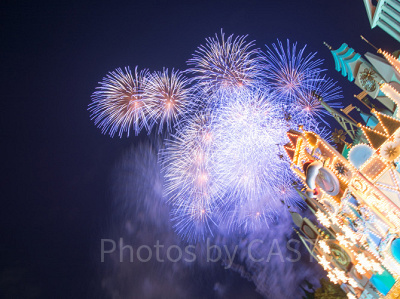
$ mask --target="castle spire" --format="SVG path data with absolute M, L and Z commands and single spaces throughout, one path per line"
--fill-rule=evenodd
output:
M 380 123 L 381 123 L 386 134 L 389 136 L 393 135 L 400 127 L 400 121 L 394 118 L 379 112 L 374 109 L 371 110 L 371 111 L 378 119 Z
M 360 124 L 358 124 L 361 128 L 363 132 L 371 146 L 375 149 L 377 149 L 387 140 L 388 136 L 370 128 L 363 126 Z
M 346 132 L 348 136 L 352 139 L 353 143 L 355 141 L 357 136 L 357 132 L 359 129 L 357 126 L 356 122 L 352 120 L 349 118 L 328 105 L 324 100 L 323 102 L 323 98 L 314 92 L 313 95 L 314 96 L 319 100 L 321 104 L 334 118 L 341 126 Z
M 330 50 L 332 50 L 332 48 L 329 44 L 324 41 L 323 44 Z
M 391 54 L 386 51 L 385 51 L 380 48 L 379 49 L 371 43 L 365 38 L 361 35 L 361 39 L 362 39 L 368 43 L 370 45 L 376 50 L 378 54 L 382 54 L 387 61 L 394 67 L 399 74 L 400 74 L 400 63 L 399 59 L 398 59 Z
M 382 49 L 379 49 L 371 43 L 364 37 L 361 35 L 360 36 L 362 40 L 363 40 L 371 46 L 379 53 L 379 51 Z

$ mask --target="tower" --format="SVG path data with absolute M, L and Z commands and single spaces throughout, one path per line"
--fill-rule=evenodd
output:
M 377 5 L 373 5 L 372 0 L 364 0 L 364 3 L 367 13 L 371 28 L 378 26 L 395 39 L 400 42 L 400 0 L 377 0 Z
M 392 115 L 397 107 L 397 101 L 388 95 L 382 87 L 386 84 L 394 85 L 395 89 L 400 88 L 400 76 L 393 64 L 398 59 L 393 58 L 393 63 L 392 63 L 383 57 L 367 52 L 364 57 L 357 53 L 344 42 L 338 49 L 333 50 L 332 47 L 325 43 L 331 52 L 335 63 L 335 69 L 339 72 L 351 82 L 353 82 L 363 91 L 356 97 L 366 105 L 364 98 L 368 95 L 369 97 L 378 101 L 387 109 Z
M 354 143 L 358 143 L 358 142 L 360 138 L 360 130 L 357 125 L 357 123 L 352 119 L 351 119 L 328 105 L 324 100 L 323 102 L 323 98 L 318 95 L 314 93 L 313 95 L 321 102 L 321 104 L 332 116 L 341 126 Z

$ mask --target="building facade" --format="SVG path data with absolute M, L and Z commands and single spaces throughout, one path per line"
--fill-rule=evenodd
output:
M 300 237 L 312 255 L 328 273 L 328 278 L 334 283 L 340 284 L 349 298 L 400 298 L 400 118 L 398 106 L 400 102 L 400 62 L 396 57 L 379 49 L 378 55 L 367 53 L 364 58 L 345 43 L 339 49 L 331 51 L 335 61 L 336 69 L 362 89 L 362 96 L 358 95 L 359 99 L 370 109 L 369 113 L 360 112 L 365 124 L 357 124 L 358 130 L 363 136 L 351 144 L 346 143 L 345 147 L 340 151 L 315 133 L 300 129 L 288 131 L 289 143 L 284 146 L 291 163 L 291 168 L 303 184 L 296 189 L 316 217 L 317 221 L 313 221 L 293 212 L 292 217 Z M 326 107 L 344 129 L 350 132 L 350 126 L 355 137 L 354 120 Z M 379 102 L 384 109 L 372 108 Z M 365 101 L 368 95 L 371 99 L 368 106 Z

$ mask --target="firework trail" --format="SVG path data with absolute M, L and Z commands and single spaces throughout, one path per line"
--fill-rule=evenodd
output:
M 99 270 L 102 274 L 101 286 L 107 297 L 126 298 L 134 299 L 139 298 L 210 298 L 253 298 L 257 295 L 252 284 L 240 282 L 240 277 L 233 277 L 232 272 L 227 272 L 220 266 L 220 262 L 207 262 L 207 248 L 201 243 L 197 243 L 193 251 L 196 256 L 196 260 L 188 263 L 184 258 L 189 258 L 184 249 L 188 244 L 182 242 L 173 229 L 169 217 L 170 207 L 162 200 L 163 192 L 163 177 L 160 170 L 157 154 L 162 145 L 161 139 L 157 139 L 150 142 L 146 142 L 133 146 L 127 150 L 116 164 L 113 176 L 113 217 L 105 237 L 116 242 L 117 250 L 111 254 L 107 254 Z M 132 246 L 135 253 L 144 245 L 148 245 L 152 250 L 152 258 L 147 262 L 138 261 L 135 254 L 133 263 L 129 258 L 129 250 L 125 248 L 122 262 L 118 242 L 121 237 L 124 245 Z M 170 246 L 179 246 L 184 254 L 178 262 L 169 261 L 167 252 Z M 234 288 L 235 283 L 240 283 L 242 289 L 238 292 Z M 157 254 L 155 244 L 162 244 Z
M 270 227 L 259 230 L 240 236 L 232 236 L 232 233 L 226 238 L 221 238 L 220 242 L 225 243 L 230 243 L 233 247 L 238 245 L 236 262 L 231 268 L 236 271 L 249 280 L 253 281 L 258 291 L 265 298 L 302 298 L 302 292 L 300 287 L 306 287 L 311 283 L 315 288 L 319 288 L 319 279 L 325 276 L 323 270 L 315 260 L 311 259 L 309 254 L 305 248 L 297 238 L 295 233 L 292 228 L 292 220 L 290 214 L 285 207 L 281 206 L 276 209 L 280 216 L 278 222 L 270 223 Z M 284 281 L 290 281 L 289 284 L 281 283 Z
M 162 200 L 163 192 L 163 178 L 158 160 L 157 153 L 162 144 L 161 140 L 154 140 L 151 145 L 149 142 L 141 143 L 128 149 L 116 165 L 113 176 L 113 214 L 112 220 L 107 234 L 109 238 L 118 242 L 119 238 L 123 239 L 124 244 L 133 246 L 135 253 L 142 244 L 153 246 L 157 241 L 164 246 L 179 244 L 179 239 L 171 226 L 169 217 L 170 207 Z M 125 255 L 121 263 L 120 251 L 116 250 L 114 254 L 107 255 L 102 269 L 103 273 L 102 286 L 105 292 L 109 297 L 128 298 L 199 298 L 196 294 L 199 290 L 189 286 L 191 277 L 193 271 L 190 266 L 182 262 L 172 263 L 165 258 L 165 252 L 160 249 L 160 256 L 165 262 L 158 262 L 155 257 L 145 264 L 135 260 L 131 262 L 129 258 L 129 250 L 124 251 Z
M 119 68 L 114 71 L 109 73 L 99 84 L 98 90 L 93 93 L 92 98 L 92 103 L 88 106 L 91 113 L 91 118 L 104 134 L 109 134 L 112 138 L 117 132 L 120 138 L 126 132 L 128 137 L 131 128 L 137 136 L 142 128 L 150 129 L 150 121 L 148 103 L 147 99 L 143 97 L 143 91 L 148 82 L 149 73 L 147 69 L 139 72 L 137 66 L 133 74 L 128 66 L 123 70 Z

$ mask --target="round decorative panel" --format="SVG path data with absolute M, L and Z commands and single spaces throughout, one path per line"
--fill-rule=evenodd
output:
M 365 68 L 361 73 L 360 71 L 359 78 L 360 82 L 364 89 L 368 92 L 372 92 L 376 90 L 376 86 L 377 84 L 375 80 L 376 75 L 374 70 L 373 70 L 370 68 Z
M 329 244 L 329 245 L 334 262 L 337 266 L 343 270 L 347 269 L 351 261 L 351 259 L 350 257 L 344 249 L 337 244 L 335 243 L 334 243 Z

